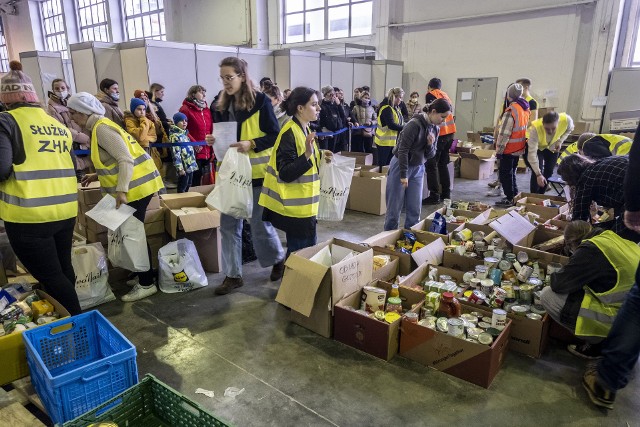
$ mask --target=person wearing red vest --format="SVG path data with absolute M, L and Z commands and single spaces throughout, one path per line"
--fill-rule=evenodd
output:
M 506 198 L 504 198 L 495 204 L 502 206 L 514 206 L 514 198 L 518 192 L 516 176 L 516 170 L 520 156 L 524 153 L 527 142 L 526 134 L 530 113 L 528 102 L 522 97 L 523 91 L 522 85 L 515 83 L 509 86 L 507 90 L 506 97 L 509 103 L 502 116 L 500 122 L 499 131 L 496 141 L 496 151 L 498 159 L 500 159 L 499 170 L 499 180 Z
M 456 129 L 453 112 L 453 110 L 439 127 L 440 132 L 436 146 L 436 155 L 427 161 L 426 168 L 428 190 L 430 194 L 427 198 L 423 200 L 423 204 L 437 204 L 443 199 L 447 199 L 451 197 L 450 193 L 451 181 L 448 168 L 449 159 L 449 151 L 452 145 Z M 449 97 L 445 92 L 441 90 L 442 83 L 439 78 L 432 78 L 428 84 L 428 92 L 425 97 L 426 106 L 438 99 L 444 99 L 453 105 Z

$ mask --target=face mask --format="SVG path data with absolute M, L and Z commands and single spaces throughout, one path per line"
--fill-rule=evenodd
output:
M 58 98 L 62 99 L 66 99 L 68 95 L 68 91 L 66 90 L 64 91 L 54 91 L 54 93 Z
M 118 93 L 112 93 L 108 95 L 115 101 L 118 101 L 120 97 L 120 94 Z
M 362 100 L 361 103 L 362 101 L 362 105 L 366 106 L 370 105 L 370 100 Z

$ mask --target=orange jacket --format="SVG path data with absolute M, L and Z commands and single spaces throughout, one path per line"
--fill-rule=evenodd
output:
M 506 146 L 503 154 L 509 154 L 518 152 L 524 150 L 527 142 L 526 133 L 530 112 L 529 110 L 525 110 L 516 102 L 512 102 L 505 111 L 509 111 L 514 120 L 513 129 Z
M 451 134 L 454 134 L 456 131 L 456 127 L 453 114 L 449 114 L 445 121 L 440 125 L 440 136 Z M 452 106 L 451 100 L 446 93 L 438 89 L 432 89 L 429 93 L 430 93 L 439 99 L 442 98 L 446 99 Z

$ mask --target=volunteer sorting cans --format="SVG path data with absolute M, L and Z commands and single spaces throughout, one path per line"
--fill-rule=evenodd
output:
M 164 188 L 160 175 L 152 159 L 134 138 L 113 121 L 104 117 L 105 108 L 95 96 L 85 92 L 80 92 L 71 96 L 67 102 L 71 117 L 75 122 L 91 135 L 91 158 L 97 173 L 84 175 L 81 185 L 86 186 L 90 183 L 99 180 L 102 192 L 115 197 L 117 209 L 123 204 L 127 204 L 136 210 L 133 216 L 140 221 L 140 227 L 144 227 L 144 219 L 148 204 L 155 193 Z M 137 279 L 127 283 L 134 285 L 133 289 L 121 299 L 125 302 L 133 302 L 147 297 L 158 292 L 152 267 L 148 271 L 138 273 Z M 151 260 L 151 252 L 147 244 L 149 260 Z
M 407 123 L 399 135 L 397 144 L 394 148 L 386 186 L 386 197 L 387 211 L 385 219 L 384 230 L 394 230 L 398 228 L 400 214 L 404 205 L 406 209 L 405 223 L 404 228 L 408 229 L 419 221 L 422 204 L 423 178 L 425 171 L 425 161 L 435 156 L 436 150 L 436 144 L 439 134 L 439 125 L 447 118 L 451 111 L 451 105 L 446 99 L 442 98 L 434 101 L 423 108 L 423 112 L 416 116 Z
M 280 129 L 270 99 L 264 94 L 255 90 L 254 85 L 249 75 L 247 62 L 236 57 L 227 57 L 220 62 L 220 81 L 224 85 L 214 113 L 214 123 L 237 121 L 237 142 L 230 145 L 237 148 L 238 152 L 245 153 L 250 157 L 252 173 L 253 199 L 252 216 L 249 220 L 252 234 L 252 243 L 261 267 L 273 266 L 269 280 L 275 281 L 280 279 L 284 271 L 284 252 L 275 228 L 268 222 L 263 221 L 262 216 L 263 208 L 258 203 L 271 153 Z M 225 278 L 222 284 L 215 289 L 215 293 L 219 295 L 227 294 L 236 288 L 243 286 L 242 271 L 242 240 L 243 220 L 221 213 L 222 260 Z M 214 135 L 206 135 L 206 139 L 209 144 L 215 144 Z
M 278 136 L 268 165 L 262 193 L 259 202 L 264 208 L 263 219 L 270 221 L 275 227 L 285 232 L 287 241 L 287 255 L 300 249 L 315 245 L 317 240 L 316 230 L 320 191 L 319 167 L 322 156 L 329 162 L 333 155 L 331 151 L 318 149 L 315 132 L 310 132 L 309 123 L 316 120 L 321 109 L 315 89 L 297 86 L 283 103 L 287 114 L 293 117 L 283 127 Z
M 74 163 L 71 152 L 73 143 L 70 130 L 46 113 L 40 103 L 30 77 L 23 72 L 21 62 L 11 61 L 10 70 L 0 81 L 0 101 L 7 105 L 8 111 L 0 113 L 0 217 L 4 222 L 7 235 L 14 252 L 33 277 L 44 286 L 45 290 L 73 315 L 81 313 L 81 309 L 75 289 L 75 276 L 71 261 L 72 238 L 77 212 L 77 185 Z

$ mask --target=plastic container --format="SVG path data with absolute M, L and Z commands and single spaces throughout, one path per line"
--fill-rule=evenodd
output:
M 96 310 L 51 323 L 23 333 L 28 364 L 31 374 L 32 383 L 53 422 L 59 424 L 77 417 L 124 391 L 138 382 L 135 347 L 101 314 Z
M 85 427 L 93 423 L 112 422 L 120 426 L 149 426 L 212 427 L 224 427 L 230 425 L 218 419 L 197 404 L 160 381 L 151 374 L 147 374 L 139 383 L 96 408 L 64 424 L 64 427 Z

